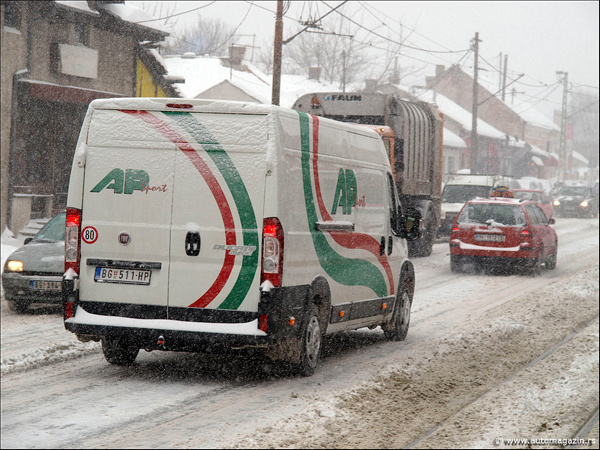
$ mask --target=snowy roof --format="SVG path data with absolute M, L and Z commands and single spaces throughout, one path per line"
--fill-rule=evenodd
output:
M 134 2 L 127 2 L 126 4 L 110 3 L 105 3 L 98 6 L 102 8 L 106 11 L 120 18 L 125 21 L 160 32 L 168 36 L 169 32 L 161 25 L 161 21 L 146 11 L 133 5 Z
M 440 94 L 428 89 L 424 89 L 414 94 L 417 98 L 426 102 L 436 104 L 441 113 L 451 118 L 459 123 L 466 131 L 471 131 L 472 127 L 472 114 L 448 98 Z M 477 123 L 477 131 L 478 135 L 499 139 L 504 139 L 506 134 L 478 118 Z M 412 93 L 412 88 L 403 86 L 396 85 L 398 89 Z
M 239 70 L 225 66 L 221 58 L 209 56 L 197 56 L 190 53 L 183 55 L 168 55 L 163 57 L 163 61 L 170 75 L 177 75 L 185 78 L 185 83 L 175 83 L 185 98 L 195 98 L 202 93 L 226 80 L 251 96 L 264 103 L 270 103 L 271 89 L 268 77 L 249 64 L 245 66 L 250 70 Z
M 466 148 L 467 146 L 465 141 L 457 135 L 451 131 L 444 127 L 443 132 L 443 146 L 455 147 Z
M 54 0 L 60 6 L 62 6 L 80 10 L 82 12 L 93 15 L 99 15 L 99 12 L 91 9 L 89 6 L 87 1 L 64 1 Z
M 55 0 L 55 3 L 60 6 L 76 9 L 80 12 L 93 15 L 99 15 L 98 9 L 100 8 L 112 15 L 118 17 L 124 21 L 143 27 L 147 28 L 165 35 L 170 33 L 162 26 L 160 21 L 149 13 L 129 2 L 125 3 L 103 3 L 97 2 L 96 10 L 91 8 L 87 1 L 75 1 Z
M 236 87 L 259 102 L 270 104 L 272 95 L 272 76 L 263 73 L 250 63 L 246 62 L 236 68 L 230 68 L 226 62 L 226 58 L 222 58 L 210 56 L 197 56 L 193 54 L 186 54 L 182 55 L 168 55 L 163 57 L 163 62 L 170 75 L 176 75 L 185 78 L 185 83 L 175 83 L 184 98 L 195 98 L 204 92 L 222 83 L 226 82 Z M 309 92 L 337 89 L 336 87 L 297 75 L 281 75 L 281 82 L 280 105 L 290 108 L 298 97 Z

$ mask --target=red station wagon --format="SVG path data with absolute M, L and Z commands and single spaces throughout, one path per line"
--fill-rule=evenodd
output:
M 555 269 L 557 260 L 558 239 L 556 232 L 550 225 L 556 223 L 553 218 L 549 219 L 535 201 L 512 198 L 497 197 L 467 201 L 454 222 L 450 239 L 451 271 L 456 272 L 461 271 L 464 263 L 472 263 L 478 268 L 493 265 L 513 265 L 517 263 L 534 276 L 540 273 L 542 264 L 548 269 Z

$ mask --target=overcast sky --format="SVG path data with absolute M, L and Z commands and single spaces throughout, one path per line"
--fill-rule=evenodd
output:
M 554 109 L 560 109 L 562 88 L 551 88 L 558 82 L 557 71 L 567 72 L 572 87 L 589 86 L 593 94 L 598 95 L 599 75 L 599 2 L 490 2 L 350 1 L 339 9 L 345 16 L 382 36 L 399 41 L 401 32 L 408 45 L 425 51 L 406 48 L 399 64 L 422 70 L 422 77 L 434 74 L 436 64 L 450 65 L 459 62 L 465 71 L 472 73 L 472 53 L 465 57 L 475 33 L 479 32 L 480 46 L 480 66 L 491 77 L 499 78 L 500 54 L 508 56 L 508 81 L 524 74 L 520 82 L 512 85 L 518 89 L 517 97 L 537 102 L 540 110 L 548 115 Z M 177 1 L 176 13 L 201 8 L 179 17 L 178 27 L 192 25 L 199 14 L 208 18 L 217 18 L 237 28 L 237 35 L 256 35 L 255 44 L 263 47 L 274 39 L 276 1 L 247 2 L 241 1 Z M 284 40 L 301 29 L 297 20 L 318 19 L 341 1 L 312 2 L 292 1 L 284 22 Z M 362 29 L 358 39 L 372 39 L 384 47 L 386 41 Z M 240 42 L 251 46 L 253 37 L 238 36 Z M 432 51 L 454 51 L 457 53 L 433 53 Z M 335 17 L 336 11 L 327 17 Z

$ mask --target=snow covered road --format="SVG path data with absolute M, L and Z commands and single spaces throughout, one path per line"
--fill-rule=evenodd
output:
M 432 257 L 415 259 L 417 282 L 410 332 L 405 342 L 386 342 L 380 329 L 350 332 L 325 340 L 325 357 L 316 374 L 309 378 L 294 377 L 279 371 L 265 372 L 263 362 L 184 353 L 141 352 L 134 367 L 113 367 L 104 362 L 98 343 L 81 343 L 64 330 L 59 312 L 43 310 L 20 316 L 10 311 L 2 298 L 2 447 L 51 448 L 217 448 L 221 447 L 292 448 L 505 448 L 494 439 L 529 438 L 570 439 L 598 404 L 598 223 L 597 219 L 558 219 L 559 251 L 557 268 L 534 278 L 520 274 L 450 273 L 448 244 L 436 243 Z M 598 449 L 597 420 L 591 435 Z M 559 444 L 533 448 L 563 448 Z M 535 360 L 559 344 L 551 354 Z

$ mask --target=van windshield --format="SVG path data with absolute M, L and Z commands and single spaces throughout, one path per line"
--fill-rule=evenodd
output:
M 463 224 L 485 224 L 491 220 L 499 224 L 507 226 L 522 226 L 526 224 L 526 220 L 523 212 L 520 206 L 516 205 L 481 204 L 470 204 L 465 207 L 459 217 L 456 223 Z
M 490 196 L 491 188 L 487 186 L 475 185 L 445 185 L 442 195 L 442 203 L 464 203 L 477 197 L 481 197 L 485 198 Z

